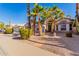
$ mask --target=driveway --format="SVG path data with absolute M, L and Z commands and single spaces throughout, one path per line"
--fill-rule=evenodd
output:
M 58 55 L 65 56 L 73 56 L 71 55 L 79 56 L 79 36 L 78 35 L 74 35 L 74 33 L 72 38 L 70 38 L 65 36 L 65 33 L 57 33 L 57 36 L 60 38 L 54 39 L 53 35 L 49 33 L 50 34 L 47 34 L 43 36 L 33 36 L 30 38 L 31 39 L 27 41 L 29 42 L 26 42 L 34 46 L 38 47 L 42 49 L 47 50 Z
M 46 56 L 47 55 L 48 56 L 53 55 L 57 55 L 46 50 L 41 49 L 37 47 L 35 47 L 29 44 L 28 45 L 26 41 L 26 43 L 22 42 L 27 40 L 22 40 L 24 41 L 16 39 L 12 39 L 12 35 L 2 34 L 0 34 L 0 55 L 4 55 L 13 56 Z

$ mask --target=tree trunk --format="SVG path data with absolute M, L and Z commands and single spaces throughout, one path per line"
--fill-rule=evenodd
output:
M 28 21 L 28 37 L 30 37 L 30 31 L 31 27 L 30 18 L 30 3 L 27 3 L 27 9 Z
M 78 12 L 79 5 L 78 7 L 79 3 L 76 3 L 76 16 L 78 21 L 78 16 L 79 16 L 78 14 L 79 10 Z
M 28 20 L 28 27 L 31 28 L 30 17 L 30 3 L 27 3 L 27 8 Z
M 52 21 L 52 32 L 54 32 L 55 26 L 54 21 Z
M 54 23 L 54 30 L 53 35 L 56 36 L 56 33 L 55 28 L 56 28 Z
M 79 11 L 79 3 L 76 3 L 76 16 L 77 18 L 76 23 L 76 27 L 77 33 L 79 33 L 78 26 L 77 26 L 79 22 L 79 13 L 78 15 Z
M 42 27 L 40 21 L 40 16 L 38 14 L 38 23 L 39 31 L 39 35 L 42 35 Z
M 53 35 L 56 36 L 56 31 L 55 30 L 56 26 L 55 28 L 56 24 L 55 26 L 55 21 L 51 22 L 53 23 L 52 27 L 53 25 Z
M 35 27 L 36 21 L 36 16 L 33 16 L 34 19 L 33 24 L 33 28 L 34 34 L 35 36 L 35 31 L 36 25 Z

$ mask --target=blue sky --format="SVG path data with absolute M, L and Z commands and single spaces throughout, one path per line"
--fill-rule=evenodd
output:
M 18 24 L 22 24 L 27 22 L 27 6 L 26 5 L 28 4 L 24 3 L 0 3 L 0 21 L 6 23 L 7 25 L 10 19 L 12 23 Z M 51 6 L 55 5 L 62 9 L 65 13 L 65 15 L 72 15 L 70 16 L 75 17 L 75 15 L 76 9 L 74 8 L 76 8 L 75 5 L 76 4 L 71 3 L 67 4 L 69 3 L 43 3 L 45 4 L 42 3 L 40 4 L 38 4 L 44 7 L 53 7 Z M 34 7 L 32 2 L 31 5 L 31 9 Z
M 26 22 L 26 4 L 9 4 L 5 3 L 7 4 L 1 4 L 0 2 L 0 21 L 1 21 L 7 24 L 9 21 L 10 19 L 11 21 L 11 22 L 16 24 L 19 23 L 17 24 L 21 23 L 19 24 Z

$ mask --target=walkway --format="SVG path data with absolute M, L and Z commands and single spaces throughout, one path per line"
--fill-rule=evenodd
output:
M 32 46 L 28 44 L 27 43 L 27 42 L 25 43 L 23 42 L 27 40 L 22 40 L 24 41 L 16 39 L 12 39 L 11 35 L 0 34 L 0 55 L 6 55 L 11 56 L 9 55 L 14 56 L 44 56 L 49 55 L 47 56 L 52 55 L 57 55 L 55 54 L 54 54 L 46 50 L 41 49 L 37 47 Z

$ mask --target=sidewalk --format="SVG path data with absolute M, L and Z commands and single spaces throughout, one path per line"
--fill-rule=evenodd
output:
M 53 55 L 53 56 L 57 54 L 54 54 L 45 50 L 32 46 L 26 43 L 21 42 L 21 40 L 13 39 L 11 38 L 13 37 L 10 37 L 4 34 L 0 34 L 0 54 L 2 55 L 15 56 L 49 56 Z

